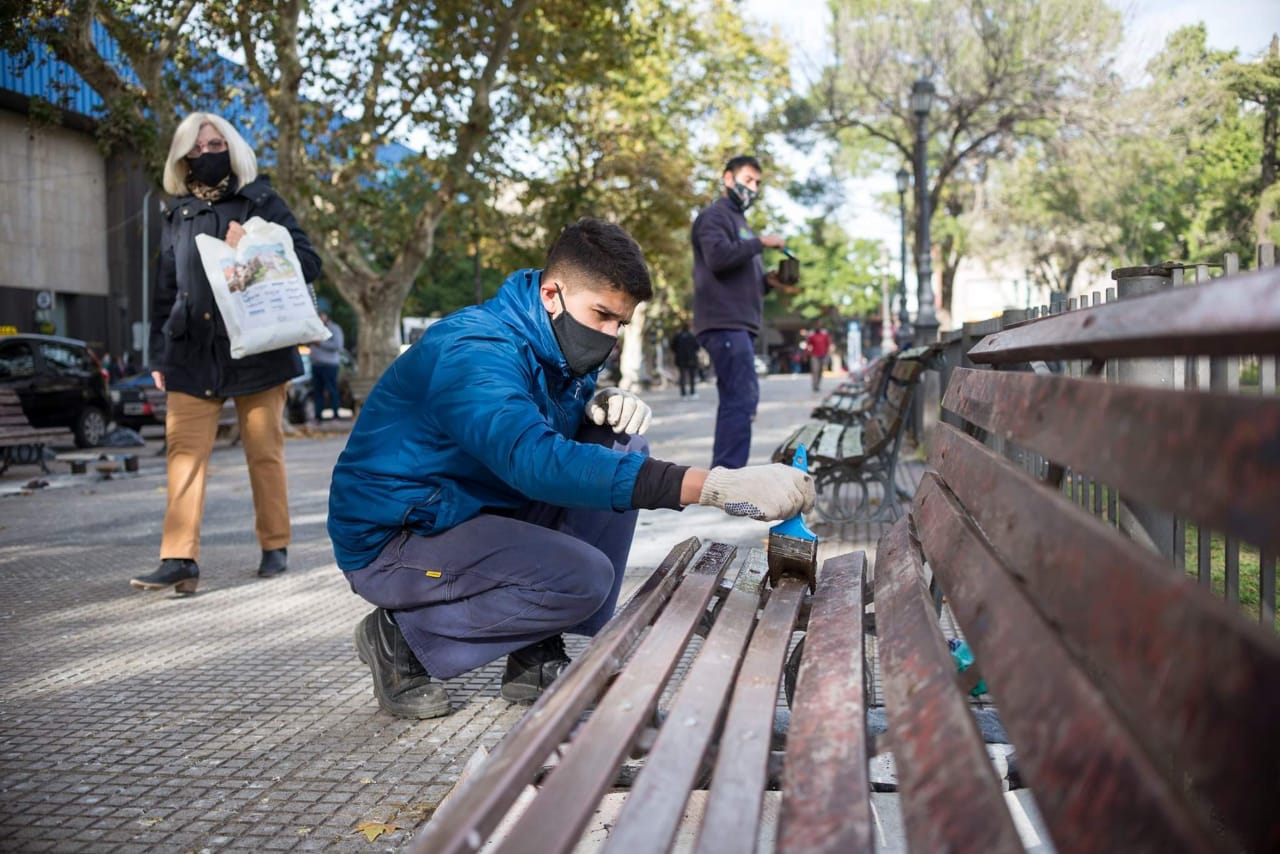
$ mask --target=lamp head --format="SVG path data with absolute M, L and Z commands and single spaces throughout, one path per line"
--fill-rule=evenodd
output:
M 901 167 L 895 174 L 897 189 L 900 195 L 906 192 L 910 184 L 910 174 L 905 167 Z
M 922 78 L 915 81 L 912 86 L 910 101 L 911 108 L 917 117 L 924 118 L 929 112 L 936 89 L 933 83 L 927 79 Z

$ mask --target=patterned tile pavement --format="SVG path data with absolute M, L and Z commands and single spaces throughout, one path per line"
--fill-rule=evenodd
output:
M 447 683 L 456 710 L 449 717 L 416 723 L 382 714 L 373 699 L 368 671 L 353 654 L 351 630 L 369 608 L 350 592 L 334 563 L 324 528 L 329 471 L 344 442 L 340 434 L 292 438 L 287 447 L 294 532 L 289 571 L 276 579 L 258 580 L 249 489 L 241 449 L 221 446 L 215 452 L 206 506 L 199 592 L 194 598 L 134 591 L 126 579 L 155 565 L 164 500 L 164 469 L 155 438 L 140 452 L 141 472 L 101 481 L 96 474 L 47 476 L 49 487 L 18 495 L 13 488 L 39 476 L 36 468 L 17 466 L 1 479 L 0 531 L 0 850 L 21 852 L 392 851 L 404 845 L 452 786 L 468 757 L 479 747 L 493 747 L 525 709 L 499 699 L 500 662 Z M 642 513 L 629 573 L 639 579 L 677 542 L 690 535 L 748 546 L 762 545 L 766 526 L 693 507 L 684 513 Z M 669 389 L 646 394 L 658 413 L 649 435 L 656 457 L 700 465 L 709 459 L 716 393 L 705 387 L 698 401 L 682 401 Z M 761 462 L 816 400 L 805 377 L 768 377 L 756 426 L 753 462 Z M 880 526 L 848 526 L 827 532 L 831 548 L 875 538 Z M 396 827 L 371 843 L 356 829 L 364 821 Z

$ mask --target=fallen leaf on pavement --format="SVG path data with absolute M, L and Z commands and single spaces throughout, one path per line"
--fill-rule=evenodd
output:
M 356 831 L 365 835 L 368 841 L 372 842 L 385 833 L 391 833 L 402 828 L 400 826 L 388 823 L 371 821 L 362 821 L 356 825 Z

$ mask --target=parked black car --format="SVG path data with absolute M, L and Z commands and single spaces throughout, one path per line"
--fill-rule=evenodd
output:
M 108 373 L 83 341 L 63 337 L 31 334 L 0 336 L 0 384 L 13 389 L 17 394 L 27 417 L 35 427 L 67 427 L 74 430 L 76 445 L 83 448 L 98 445 L 107 431 L 111 402 L 108 387 Z
M 303 363 L 304 373 L 291 381 L 287 396 L 286 411 L 289 421 L 295 424 L 300 424 L 315 419 L 314 404 L 312 396 L 312 375 L 309 349 L 306 345 L 298 347 Z M 345 349 L 340 352 L 338 382 L 340 407 L 354 411 L 354 395 L 351 382 L 356 370 L 354 357 Z
M 166 413 L 166 395 L 156 388 L 154 380 L 149 372 L 122 379 L 110 385 L 113 419 L 118 425 L 137 430 L 145 426 L 164 425 Z

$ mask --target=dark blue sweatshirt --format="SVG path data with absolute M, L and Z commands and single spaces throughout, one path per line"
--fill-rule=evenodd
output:
M 757 336 L 762 324 L 763 296 L 767 289 L 761 254 L 763 247 L 735 203 L 723 195 L 698 215 L 692 227 L 692 241 L 694 253 L 694 331 L 697 335 L 710 330 L 745 330 Z

